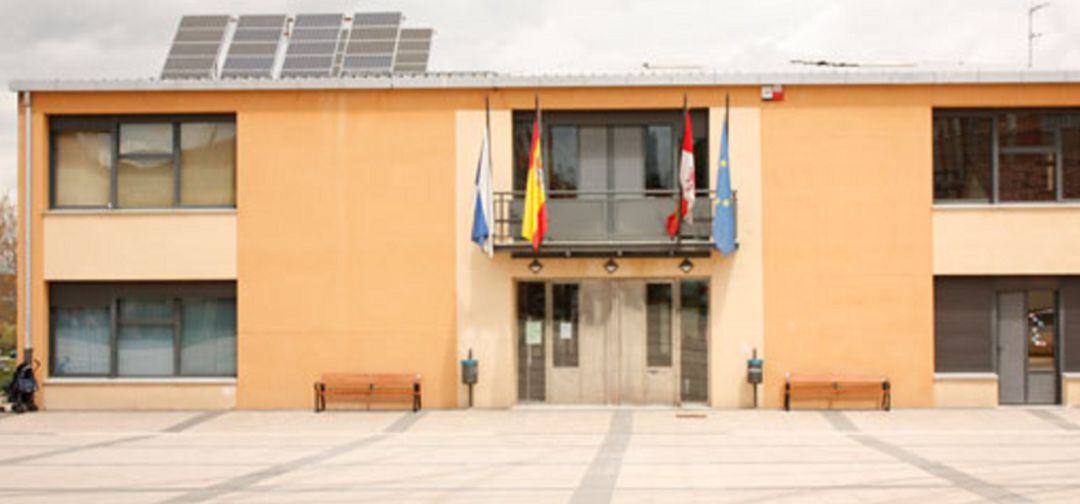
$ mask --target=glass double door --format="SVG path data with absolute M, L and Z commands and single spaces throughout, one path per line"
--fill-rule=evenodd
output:
M 999 390 L 999 403 L 1004 404 L 1053 404 L 1058 402 L 1059 393 L 1058 372 L 1059 335 L 1058 297 L 1056 291 L 1047 289 L 998 292 L 997 297 L 997 363 Z
M 706 402 L 708 393 L 707 370 L 708 281 L 653 281 L 637 280 L 615 281 L 586 280 L 563 282 L 523 282 L 518 285 L 518 388 L 520 400 L 564 404 L 677 404 L 681 402 Z

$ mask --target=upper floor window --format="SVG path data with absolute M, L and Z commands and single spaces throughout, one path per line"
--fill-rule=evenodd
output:
M 934 202 L 1047 202 L 1080 199 L 1080 111 L 1030 110 L 987 110 L 983 111 L 936 111 L 934 118 Z
M 55 117 L 51 119 L 51 207 L 56 208 L 158 208 L 181 207 L 235 207 L 236 137 L 235 119 L 231 116 L 121 116 L 117 117 Z
M 551 198 L 603 198 L 611 195 L 642 194 L 671 197 L 678 188 L 678 158 L 683 131 L 682 110 L 663 111 L 543 112 L 544 158 L 548 190 Z M 514 163 L 513 189 L 523 192 L 528 169 L 529 151 L 534 112 L 524 111 L 516 114 L 514 124 Z M 697 188 L 708 189 L 707 116 L 704 110 L 692 110 L 691 115 L 694 136 L 695 174 Z

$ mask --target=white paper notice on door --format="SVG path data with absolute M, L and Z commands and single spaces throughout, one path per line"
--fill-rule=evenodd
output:
M 525 339 L 527 345 L 538 345 L 542 344 L 543 322 L 540 320 L 528 320 L 526 323 Z
M 559 329 L 559 336 L 560 340 L 569 340 L 573 339 L 573 324 L 570 322 L 564 321 L 560 322 Z

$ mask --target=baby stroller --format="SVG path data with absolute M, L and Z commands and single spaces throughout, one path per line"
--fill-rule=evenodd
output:
M 29 363 L 25 362 L 19 364 L 16 368 L 11 381 L 6 388 L 5 393 L 8 399 L 12 404 L 12 411 L 16 413 L 21 413 L 31 411 L 37 411 L 37 407 L 34 401 L 34 394 L 38 388 L 38 384 L 34 375 L 38 366 L 36 362 L 34 366 Z

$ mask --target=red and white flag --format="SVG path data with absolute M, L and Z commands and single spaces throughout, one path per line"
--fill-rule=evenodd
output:
M 677 211 L 668 216 L 667 223 L 667 232 L 672 238 L 679 234 L 680 223 L 683 219 L 688 223 L 693 223 L 693 215 L 692 211 L 695 198 L 695 167 L 693 149 L 693 134 L 689 111 L 684 109 L 684 133 L 681 152 L 679 171 L 679 183 L 681 191 Z

